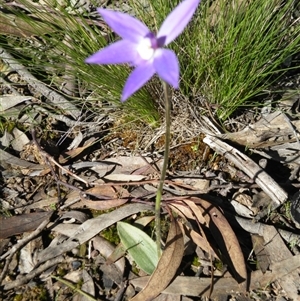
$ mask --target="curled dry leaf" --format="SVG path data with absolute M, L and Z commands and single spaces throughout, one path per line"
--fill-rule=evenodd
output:
M 139 218 L 135 221 L 133 225 L 137 227 L 144 227 L 146 226 L 155 219 L 155 216 L 153 215 L 151 216 L 144 216 L 140 218 Z
M 13 149 L 19 152 L 21 152 L 23 149 L 25 145 L 30 143 L 30 141 L 25 133 L 17 128 L 14 128 L 12 132 L 14 139 L 11 141 L 11 145 Z
M 71 143 L 68 147 L 68 150 L 72 150 L 78 148 L 79 146 L 82 142 L 84 138 L 84 136 L 81 131 L 82 130 L 77 130 L 79 131 L 74 131 L 73 134 L 74 134 L 74 138 Z
M 190 208 L 181 201 L 179 202 L 173 202 L 170 204 L 169 205 L 177 214 L 185 219 L 195 220 L 195 217 L 192 212 Z
M 182 201 L 185 203 L 186 203 L 193 213 L 195 217 L 200 224 L 205 226 L 206 225 L 206 221 L 201 210 L 200 209 L 195 203 L 187 199 Z M 206 239 L 205 236 L 204 238 Z
M 66 151 L 64 154 L 60 155 L 59 159 L 59 163 L 62 164 L 66 163 L 67 162 L 71 159 L 76 157 L 92 145 L 96 139 L 94 138 L 90 140 L 89 141 L 89 142 L 85 144 L 85 145 L 81 147 L 77 147 L 77 148 Z
M 79 226 L 79 225 L 74 223 L 72 224 L 68 224 L 60 223 L 60 224 L 53 226 L 51 230 L 54 232 L 55 232 L 68 237 L 72 237 L 76 232 Z M 54 238 L 52 241 L 54 245 L 55 241 Z
M 101 186 L 96 186 L 85 191 L 85 193 L 93 196 L 99 199 L 113 199 L 120 198 L 129 197 L 129 192 L 125 189 L 119 186 L 113 187 L 115 186 L 99 185 Z
M 204 218 L 200 209 L 192 202 L 187 200 L 183 200 L 185 201 L 169 204 L 169 205 L 177 214 L 185 219 L 194 220 L 198 219 L 199 223 L 203 224 L 202 225 L 206 224 L 206 222 Z M 213 249 L 208 242 L 202 230 L 202 235 L 201 235 L 190 227 L 184 224 L 181 225 L 182 232 L 186 235 L 198 246 L 203 250 L 210 254 L 215 258 L 219 258 Z M 193 207 L 193 211 L 191 207 Z
M 103 201 L 94 201 L 90 200 L 82 199 L 81 205 L 86 207 L 90 209 L 97 210 L 107 210 L 113 208 L 118 207 L 124 204 L 129 200 L 127 199 L 118 199 Z
M 220 210 L 212 204 L 200 198 L 193 197 L 189 200 L 191 200 L 198 204 L 207 223 L 208 227 L 220 249 L 223 257 L 225 258 L 227 263 L 231 269 L 236 279 L 239 283 L 245 281 L 247 278 L 247 273 L 246 269 L 245 260 L 240 246 L 237 238 L 234 232 L 226 219 Z
M 148 157 L 141 158 L 143 157 L 140 156 L 116 156 L 118 157 L 110 158 L 103 161 L 105 162 L 109 162 L 110 164 L 115 163 L 116 167 L 115 173 L 120 173 L 128 173 L 126 174 L 132 173 L 133 170 L 137 170 L 146 167 L 144 166 L 149 166 L 145 163 L 147 162 L 151 163 L 152 159 Z
M 173 279 L 182 260 L 183 255 L 184 251 L 184 242 L 182 233 L 179 224 L 174 218 L 171 222 L 171 224 L 166 244 L 166 248 L 164 250 L 156 268 L 144 289 L 133 298 L 132 297 L 131 301 L 148 301 L 152 300 L 160 294 L 170 283 Z
M 87 195 L 90 195 L 96 198 L 104 200 L 107 199 L 113 199 L 117 198 L 117 195 L 115 191 L 112 186 L 108 186 L 104 185 L 103 186 L 99 186 L 93 187 L 85 191 L 86 196 Z
M 42 241 L 41 237 L 36 237 L 38 238 L 33 239 L 26 244 L 26 245 L 21 248 L 18 257 L 19 257 L 18 268 L 21 274 L 26 274 L 33 270 L 35 266 L 36 262 L 35 261 L 36 254 L 41 247 L 42 249 Z M 23 235 L 23 239 L 27 237 L 29 237 L 30 233 L 24 233 Z
M 191 229 L 184 225 L 182 225 L 182 229 L 184 234 L 186 235 L 198 246 L 203 250 L 210 254 L 215 258 L 219 258 L 218 256 L 207 242 L 207 240 L 202 237 L 199 233 L 194 230 Z

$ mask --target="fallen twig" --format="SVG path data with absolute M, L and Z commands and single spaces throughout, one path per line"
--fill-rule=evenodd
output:
M 48 260 L 43 264 L 35 268 L 30 272 L 24 276 L 19 277 L 17 280 L 7 283 L 3 283 L 3 289 L 6 290 L 15 289 L 13 288 L 19 287 L 24 284 L 28 282 L 32 279 L 45 271 L 54 265 L 55 265 L 63 261 L 64 259 L 64 257 L 63 256 L 59 256 L 52 259 Z

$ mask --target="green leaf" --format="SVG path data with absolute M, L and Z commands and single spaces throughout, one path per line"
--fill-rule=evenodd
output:
M 158 262 L 158 259 L 156 247 L 156 243 L 143 231 L 136 227 L 124 222 L 117 222 L 117 229 L 122 243 L 125 247 L 130 255 L 139 267 L 148 274 L 152 274 L 156 267 Z

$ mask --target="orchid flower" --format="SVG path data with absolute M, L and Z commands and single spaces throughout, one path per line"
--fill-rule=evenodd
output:
M 125 13 L 99 8 L 98 13 L 102 16 L 104 20 L 122 39 L 104 48 L 87 58 L 84 62 L 94 64 L 117 64 L 128 63 L 136 67 L 129 76 L 123 89 L 121 101 L 125 101 L 145 84 L 156 72 L 160 78 L 172 86 L 176 89 L 179 87 L 179 63 L 177 57 L 173 51 L 168 49 L 163 48 L 173 41 L 182 32 L 191 19 L 200 1 L 201 0 L 184 0 L 169 14 L 156 35 L 148 29 L 146 25 L 137 19 Z

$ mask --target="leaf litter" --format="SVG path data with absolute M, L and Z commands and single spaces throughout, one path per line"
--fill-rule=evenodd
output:
M 198 126 L 206 144 L 201 156 L 194 151 L 194 141 L 186 147 L 173 145 L 177 166 L 183 167 L 186 159 L 181 152 L 193 152 L 191 158 L 198 161 L 187 171 L 172 166 L 164 186 L 165 244 L 162 256 L 151 276 L 145 274 L 123 248 L 120 257 L 111 255 L 118 249 L 114 232 L 118 222 L 123 221 L 136 226 L 141 218 L 147 220 L 141 223 L 150 237 L 153 217 L 153 201 L 158 182 L 161 156 L 157 153 L 148 151 L 150 145 L 158 146 L 158 139 L 151 138 L 139 152 L 109 141 L 109 130 L 114 131 L 111 118 L 104 115 L 97 120 L 77 121 L 82 112 L 65 98 L 34 77 L 8 53 L 0 49 L 8 65 L 15 65 L 23 79 L 34 86 L 35 93 L 40 93 L 64 113 L 58 115 L 36 107 L 33 96 L 22 95 L 16 89 L 12 81 L 1 86 L 4 92 L 8 89 L 14 94 L 4 95 L 1 104 L 1 114 L 7 113 L 13 123 L 22 122 L 24 126 L 11 133 L 6 129 L 1 140 L 0 159 L 2 178 L 0 233 L 0 262 L 1 298 L 12 301 L 17 295 L 24 300 L 38 300 L 43 293 L 52 300 L 197 300 L 209 297 L 214 300 L 260 300 L 261 296 L 266 300 L 299 300 L 300 238 L 296 215 L 298 211 L 299 197 L 294 196 L 299 188 L 299 146 L 298 135 L 300 124 L 294 108 L 284 100 L 279 104 L 284 110 L 259 114 L 260 118 L 242 115 L 225 125 L 231 130 L 223 134 L 204 115 Z M 16 116 L 15 111 L 20 112 L 29 106 L 33 107 L 31 114 L 53 132 L 61 132 L 62 123 L 68 138 L 60 148 L 48 144 L 66 137 L 48 136 L 36 127 L 36 137 L 25 132 L 34 125 L 26 113 Z M 103 145 L 98 133 L 107 133 L 108 144 Z M 237 129 L 232 125 L 240 119 L 245 126 Z M 244 148 L 259 156 L 259 160 Z M 292 105 L 296 106 L 299 100 L 295 99 Z M 213 157 L 213 150 L 220 155 Z M 279 164 L 274 172 L 275 161 Z
M 233 210 L 224 205 L 219 197 L 205 195 L 210 191 L 235 190 L 239 187 L 246 196 L 252 186 L 257 189 L 277 191 L 277 195 L 270 194 L 271 202 L 267 205 L 274 209 L 286 201 L 286 193 L 278 194 L 276 182 L 267 175 L 259 180 L 232 159 L 227 159 L 235 164 L 235 171 L 245 172 L 249 179 L 254 179 L 242 188 L 237 184 L 232 185 L 220 176 L 219 184 L 212 183 L 216 177 L 213 172 L 206 177 L 179 175 L 173 178 L 170 174 L 165 187 L 165 209 L 170 213 L 169 208 L 176 213 L 176 220 L 170 214 L 170 227 L 163 255 L 151 277 L 138 274 L 132 275 L 127 289 L 125 283 L 125 266 L 129 264 L 124 261 L 121 268 L 112 262 L 107 266 L 107 260 L 114 251 L 114 246 L 104 252 L 103 247 L 107 241 L 98 234 L 128 217 L 134 223 L 135 215 L 145 211 L 153 215 L 153 206 L 149 202 L 154 196 L 158 178 L 153 158 L 142 156 L 117 156 L 99 161 L 84 161 L 83 152 L 94 146 L 90 143 L 85 146 L 69 150 L 63 160 L 57 159 L 58 163 L 53 165 L 54 157 L 47 155 L 37 158 L 34 148 L 21 159 L 12 155 L 6 150 L 2 150 L 8 160 L 1 162 L 8 172 L 28 177 L 29 181 L 51 183 L 53 187 L 57 187 L 56 178 L 50 174 L 54 166 L 65 196 L 63 204 L 59 206 L 56 188 L 36 191 L 31 194 L 32 197 L 24 202 L 18 193 L 17 204 L 7 201 L 3 202 L 5 208 L 16 215 L 1 219 L 1 247 L 3 251 L 1 259 L 6 263 L 7 269 L 3 271 L 9 274 L 16 265 L 22 274 L 17 280 L 2 278 L 3 290 L 8 292 L 21 285 L 25 285 L 37 277 L 47 284 L 48 294 L 56 295 L 55 290 L 61 290 L 64 280 L 70 290 L 77 291 L 72 285 L 81 279 L 83 283 L 76 296 L 82 298 L 82 291 L 95 298 L 98 290 L 117 296 L 118 292 L 134 300 L 153 300 L 162 292 L 165 300 L 177 295 L 217 297 L 223 295 L 246 294 L 247 290 L 259 290 L 273 282 L 279 283 L 281 289 L 277 294 L 287 294 L 295 299 L 298 293 L 298 275 L 296 271 L 299 267 L 297 260 L 292 266 L 287 258 L 293 259 L 297 258 L 288 247 L 275 227 L 265 225 L 256 231 L 252 230 L 258 223 L 245 226 L 241 217 L 235 221 Z M 10 239 L 14 237 L 20 242 L 28 236 L 27 232 L 37 229 L 43 220 L 53 214 L 49 210 L 53 205 L 58 209 L 56 217 L 43 227 L 45 233 L 50 231 L 54 237 L 48 246 L 39 239 L 34 238 L 21 248 L 20 258 L 14 258 L 17 249 L 12 247 Z M 203 254 L 199 257 L 200 265 L 195 272 L 195 276 L 202 269 L 201 277 L 184 276 L 185 272 L 182 264 L 186 255 L 182 237 L 191 242 L 195 254 Z M 81 267 L 86 260 L 93 261 L 102 278 L 100 288 L 95 286 L 97 280 L 90 269 L 78 269 L 67 271 L 63 277 L 57 276 L 57 269 L 68 264 Z M 239 228 L 245 228 L 250 235 L 251 243 L 245 248 L 246 241 L 238 236 Z M 98 217 L 91 217 L 89 213 L 83 217 L 81 209 L 91 211 L 115 210 L 108 213 L 103 211 Z M 237 203 L 248 207 L 255 218 L 253 203 L 238 201 L 242 198 L 235 198 Z M 252 161 L 243 154 L 237 158 L 243 158 L 244 167 L 249 167 Z M 257 268 L 248 273 L 250 259 L 257 262 Z M 220 274 L 217 267 L 217 262 L 222 262 L 223 267 Z M 49 284 L 56 280 L 56 284 L 51 292 Z M 15 184 L 7 189 L 19 190 Z M 134 298 L 132 290 L 140 291 Z M 235 155 L 232 147 L 228 154 Z M 40 169 L 39 175 L 33 172 Z M 205 185 L 200 184 L 205 179 Z M 66 258 L 62 257 L 71 252 Z M 217 149 L 220 154 L 223 150 Z

